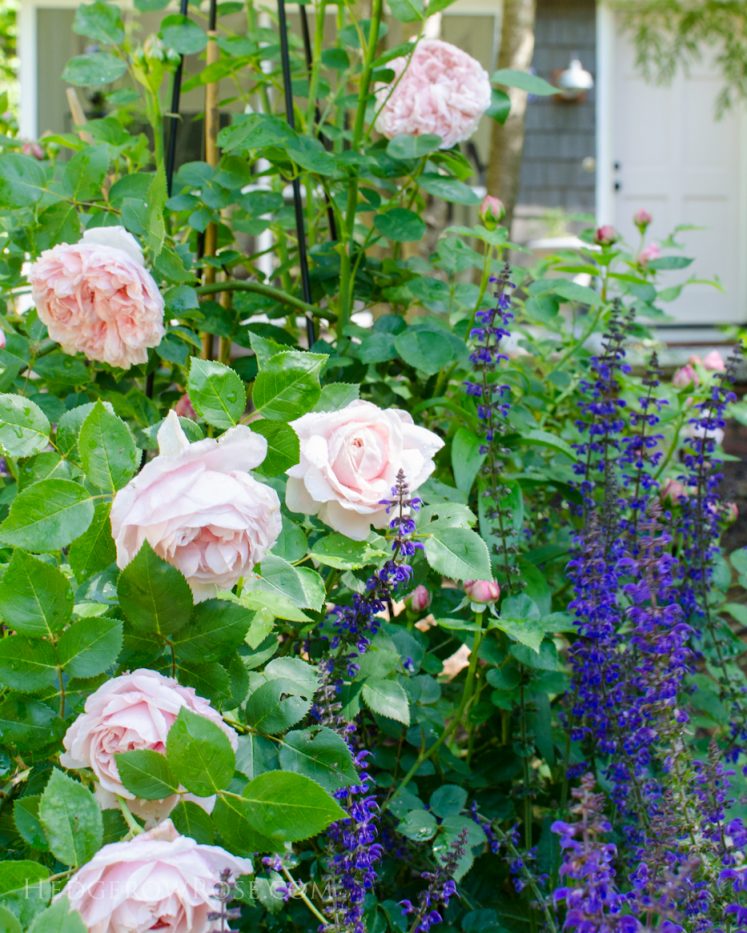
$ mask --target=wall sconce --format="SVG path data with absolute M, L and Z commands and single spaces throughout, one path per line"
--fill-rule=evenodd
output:
M 579 103 L 585 100 L 588 92 L 594 87 L 594 79 L 590 72 L 585 69 L 579 58 L 572 58 L 567 68 L 553 73 L 554 83 L 562 92 L 555 99 L 562 102 L 571 103 Z

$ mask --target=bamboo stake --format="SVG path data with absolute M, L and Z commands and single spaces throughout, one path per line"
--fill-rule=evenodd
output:
M 205 119 L 204 124 L 205 160 L 212 167 L 217 166 L 219 159 L 217 139 L 219 128 L 218 81 L 212 80 L 205 85 Z M 217 0 L 210 0 L 208 39 L 206 51 L 206 65 L 208 69 L 218 61 L 219 51 L 217 40 Z M 203 258 L 211 258 L 215 256 L 217 248 L 217 224 L 210 221 L 205 232 Z M 214 357 L 214 342 L 212 334 L 206 333 L 203 337 L 203 358 L 210 359 Z M 216 268 L 212 265 L 205 265 L 203 273 L 203 284 L 209 285 L 216 281 Z

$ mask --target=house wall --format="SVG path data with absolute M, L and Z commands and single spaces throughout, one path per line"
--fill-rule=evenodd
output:
M 531 98 L 527 109 L 525 149 L 521 175 L 519 215 L 525 218 L 540 217 L 559 211 L 593 213 L 595 207 L 596 95 L 593 89 L 582 103 L 560 103 L 555 98 Z M 579 57 L 584 67 L 596 77 L 597 67 L 596 44 L 596 0 L 538 0 L 533 69 L 539 75 L 552 81 L 554 71 L 565 69 L 572 57 Z

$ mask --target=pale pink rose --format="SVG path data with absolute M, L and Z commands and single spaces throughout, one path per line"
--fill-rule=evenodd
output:
M 712 350 L 702 360 L 703 368 L 709 371 L 723 373 L 727 369 L 723 358 L 721 354 L 718 350 Z
M 184 393 L 176 403 L 174 407 L 174 410 L 178 416 L 193 420 L 197 420 L 197 414 L 191 402 L 189 395 Z
M 641 233 L 643 233 L 651 223 L 653 219 L 651 213 L 644 209 L 640 209 L 634 213 L 633 221 L 634 223 Z
M 186 794 L 175 794 L 162 800 L 151 801 L 139 800 L 120 782 L 115 756 L 122 752 L 146 749 L 165 754 L 168 733 L 182 708 L 186 709 L 211 721 L 225 733 L 234 749 L 238 748 L 237 735 L 206 700 L 197 695 L 193 689 L 151 670 L 141 669 L 112 679 L 102 685 L 87 698 L 83 712 L 70 726 L 63 740 L 64 751 L 60 757 L 61 766 L 72 769 L 90 768 L 97 777 L 96 794 L 103 808 L 116 808 L 118 796 L 128 801 L 131 810 L 144 818 L 160 819 L 168 815 L 181 799 L 190 799 L 209 811 L 213 809 L 215 797 L 201 798 Z
M 31 268 L 29 275 L 33 299 L 40 318 L 47 327 L 50 335 L 68 353 L 82 352 L 86 357 L 125 369 L 147 361 L 147 348 L 158 346 L 164 334 L 163 320 L 164 302 L 155 282 L 144 265 L 143 255 L 135 239 L 123 227 L 104 227 L 87 230 L 78 244 L 61 244 L 43 252 Z
M 498 198 L 487 194 L 483 199 L 480 206 L 479 214 L 482 225 L 489 229 L 495 229 L 506 216 L 506 210 L 502 201 Z
M 637 260 L 641 266 L 645 266 L 652 260 L 661 258 L 662 254 L 661 248 L 655 243 L 651 243 L 642 249 L 638 255 Z
M 311 412 L 291 423 L 300 441 L 300 463 L 288 470 L 286 504 L 291 511 L 319 516 L 327 525 L 355 540 L 365 540 L 372 526 L 384 526 L 389 518 L 382 500 L 390 499 L 398 471 L 403 469 L 410 491 L 415 491 L 431 474 L 435 467 L 433 457 L 443 446 L 443 441 L 431 431 L 415 425 L 409 413 L 396 409 L 383 410 L 368 401 L 356 400 L 341 410 L 332 412 Z
M 465 582 L 464 587 L 465 592 L 471 602 L 479 604 L 488 604 L 497 601 L 500 596 L 500 588 L 498 584 L 490 580 L 471 580 Z
M 377 85 L 375 91 L 378 103 L 382 106 L 375 127 L 388 139 L 402 134 L 415 136 L 434 134 L 441 137 L 441 149 L 448 149 L 472 136 L 482 116 L 491 104 L 491 86 L 488 74 L 479 62 L 457 47 L 438 39 L 423 39 L 418 44 L 408 64 L 407 57 L 397 57 L 386 65 L 396 73 L 392 85 Z
M 698 385 L 700 380 L 694 367 L 691 363 L 687 363 L 674 372 L 672 379 L 672 385 L 677 388 L 684 388 L 691 385 Z
M 595 232 L 594 241 L 597 245 L 604 246 L 611 246 L 620 238 L 614 226 L 608 224 L 598 227 Z
M 415 612 L 421 612 L 427 609 L 431 604 L 432 598 L 430 592 L 425 586 L 421 584 L 416 587 L 405 599 L 406 605 Z
M 198 844 L 195 840 L 179 834 L 169 819 L 158 826 L 129 840 L 106 845 L 86 864 L 72 876 L 59 896 L 67 896 L 72 908 L 80 913 L 90 933 L 146 933 L 155 929 L 168 933 L 206 933 L 216 925 L 207 918 L 216 909 L 215 888 L 223 871 L 230 871 L 233 878 L 253 872 L 251 860 L 236 857 L 217 846 Z
M 669 500 L 673 502 L 678 502 L 683 497 L 688 495 L 688 487 L 676 479 L 668 478 L 660 488 L 659 495 L 662 500 Z
M 206 439 L 190 444 L 181 428 L 177 414 L 171 411 L 158 432 L 159 454 L 115 496 L 111 512 L 112 530 L 116 545 L 118 567 L 123 568 L 132 561 L 146 540 L 158 555 L 182 571 L 198 601 L 214 596 L 219 589 L 230 589 L 262 560 L 279 536 L 282 523 L 278 496 L 271 487 L 254 479 L 247 471 L 259 465 L 266 457 L 267 445 L 266 439 L 244 426 L 233 427 L 219 439 Z

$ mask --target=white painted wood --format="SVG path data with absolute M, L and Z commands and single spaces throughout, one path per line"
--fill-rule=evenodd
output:
M 692 224 L 700 229 L 682 232 L 677 239 L 685 245 L 685 254 L 696 258 L 690 271 L 699 278 L 719 278 L 724 291 L 700 284 L 689 286 L 677 300 L 665 307 L 680 326 L 716 327 L 723 324 L 747 322 L 747 226 L 747 122 L 743 105 L 716 120 L 715 102 L 722 80 L 716 68 L 705 62 L 692 66 L 688 74 L 679 72 L 669 86 L 647 84 L 635 64 L 635 54 L 629 37 L 616 27 L 614 15 L 602 7 L 599 20 L 601 84 L 599 140 L 598 220 L 616 225 L 630 243 L 637 244 L 638 236 L 631 219 L 637 208 L 646 208 L 655 216 L 650 234 L 659 241 L 677 225 Z M 664 282 L 681 281 L 682 273 L 664 273 Z

